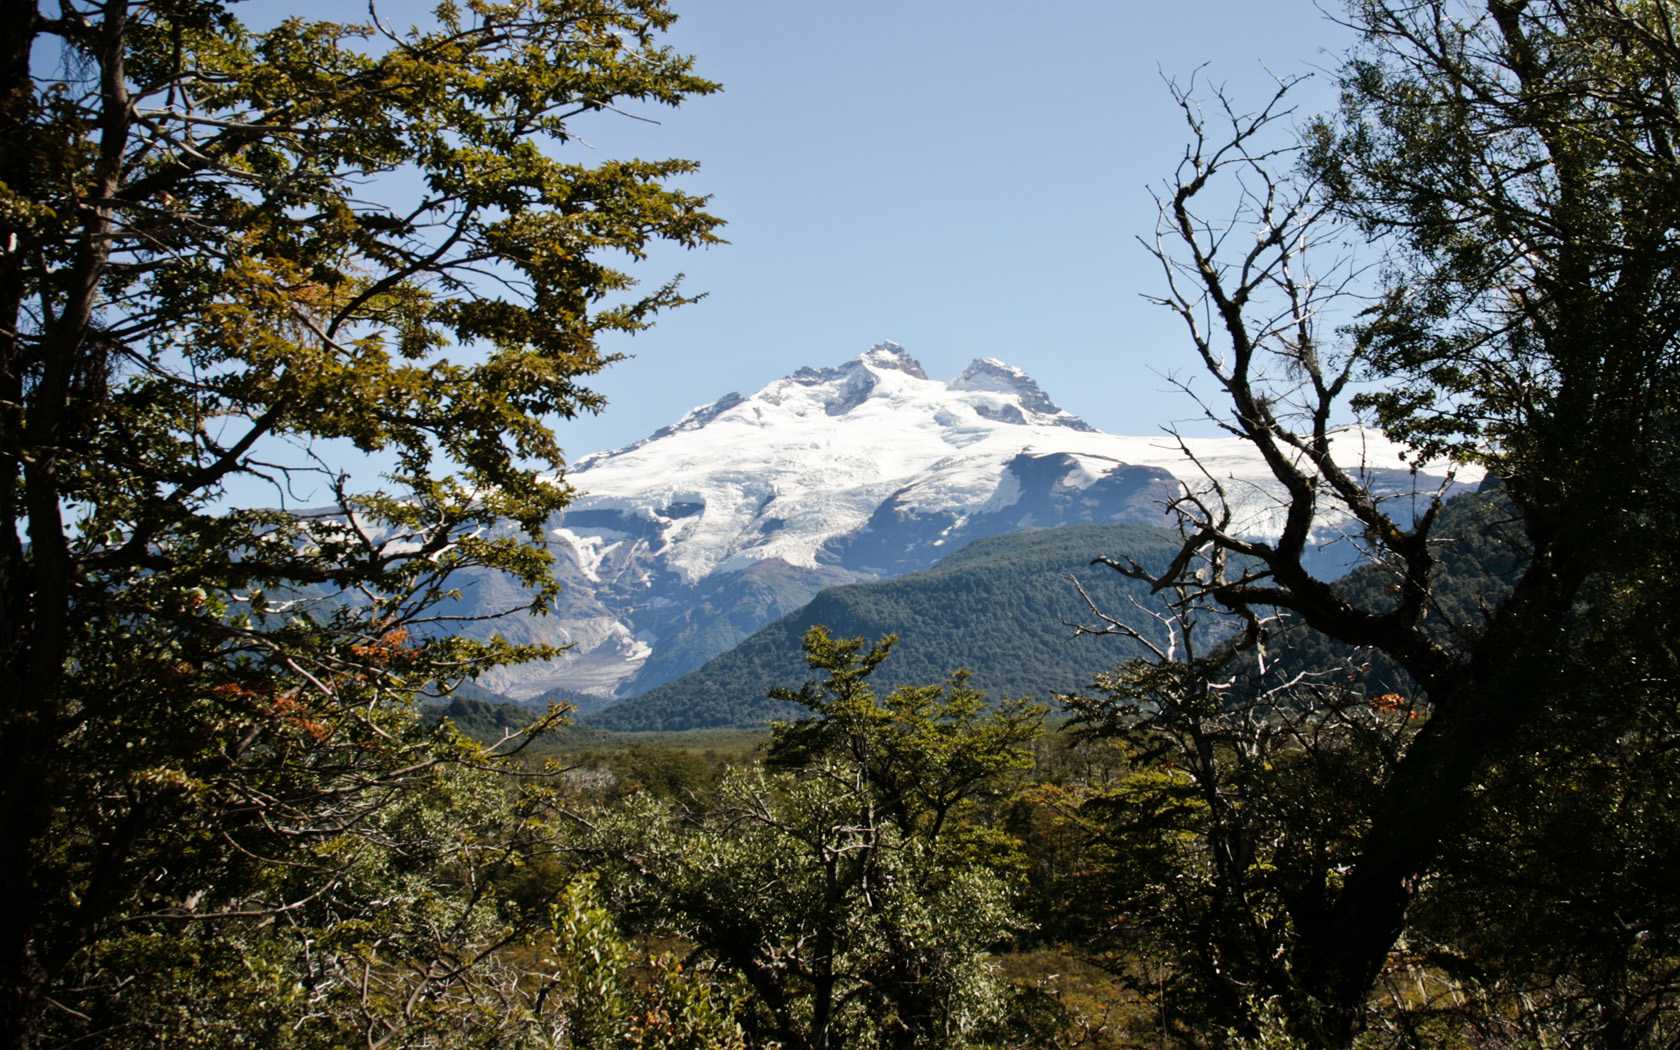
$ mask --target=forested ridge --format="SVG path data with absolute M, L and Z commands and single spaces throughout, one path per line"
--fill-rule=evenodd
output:
M 765 698 L 766 683 L 798 681 L 804 670 L 798 656 L 800 641 L 811 627 L 821 625 L 844 637 L 898 635 L 893 662 L 885 672 L 887 686 L 937 681 L 956 668 L 972 672 L 976 686 L 993 695 L 1049 697 L 1084 685 L 1097 670 L 1135 653 L 1128 641 L 1077 638 L 1074 625 L 1091 616 L 1080 586 L 1096 601 L 1113 608 L 1146 594 L 1148 588 L 1090 564 L 1096 553 L 1117 550 L 1163 568 L 1177 546 L 1173 533 L 1145 526 L 1067 526 L 978 540 L 944 558 L 935 568 L 888 581 L 831 587 L 801 609 L 765 627 L 700 670 L 585 719 L 586 724 L 617 732 L 762 725 L 767 719 L 787 717 L 795 709 Z
M 1285 494 L 1276 530 L 1246 532 L 1216 470 L 1165 508 L 1169 531 L 1078 529 L 977 543 L 917 579 L 845 590 L 774 636 L 786 658 L 726 682 L 784 716 L 756 741 L 618 741 L 567 725 L 558 703 L 530 721 L 461 687 L 497 665 L 557 655 L 461 624 L 453 612 L 460 572 L 507 579 L 522 613 L 554 602 L 544 527 L 570 497 L 554 421 L 602 407 L 588 377 L 611 362 L 597 343 L 692 301 L 676 280 L 641 288 L 605 260 L 722 243 L 707 199 L 676 187 L 691 160 L 601 160 L 578 152 L 582 128 L 627 106 L 673 106 L 718 89 L 660 35 L 673 23 L 664 0 L 514 0 L 441 5 L 424 25 L 293 19 L 250 28 L 224 0 L 64 0 L 0 18 L 0 1046 L 213 1048 L 1680 1047 L 1680 619 L 1674 406 L 1680 402 L 1680 8 L 1667 0 L 1355 0 L 1342 13 L 1361 38 L 1333 72 L 1340 107 L 1317 118 L 1295 113 L 1289 77 L 1267 98 L 1244 101 L 1169 83 L 1187 123 L 1178 165 L 1159 188 L 1157 303 L 1182 322 L 1199 384 L 1182 381 L 1221 432 L 1259 452 Z M 1397 501 L 1332 452 L 1332 437 L 1350 412 L 1430 459 L 1465 465 L 1490 479 L 1478 494 Z M 980 689 L 963 670 L 964 645 L 1009 656 L 1081 643 L 1128 648 L 1072 687 L 1038 679 Z M 1326 579 L 1315 554 L 1326 520 L 1362 552 L 1363 565 Z M 369 487 L 335 461 L 343 449 L 387 456 L 385 476 Z M 1076 617 L 1087 636 L 1066 642 L 1070 560 L 1092 601 Z

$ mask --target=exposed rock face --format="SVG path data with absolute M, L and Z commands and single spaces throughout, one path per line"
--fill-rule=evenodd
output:
M 1038 417 L 1059 420 L 1061 425 L 1077 430 L 1094 433 L 1099 431 L 1081 419 L 1063 411 L 1051 401 L 1034 380 L 1023 371 L 993 358 L 980 358 L 971 363 L 948 387 L 953 391 L 992 392 L 1017 397 L 1019 407 L 1007 403 L 999 407 L 977 406 L 982 416 L 1001 422 L 1024 424 L 1028 421 L 1023 414 L 1029 412 Z
M 943 489 L 943 471 L 933 471 L 880 503 L 864 526 L 833 541 L 831 548 L 838 563 L 874 578 L 888 578 L 921 569 L 975 539 L 1032 528 L 1077 524 L 1165 523 L 1163 505 L 1182 491 L 1176 477 L 1161 467 L 1132 465 L 1097 457 L 1058 452 L 1021 451 L 1004 463 L 990 496 L 976 507 L 945 507 L 922 492 L 927 488 Z

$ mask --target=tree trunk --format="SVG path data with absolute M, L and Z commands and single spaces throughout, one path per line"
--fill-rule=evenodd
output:
M 1421 880 L 1427 877 L 1474 800 L 1476 781 L 1498 750 L 1541 712 L 1554 685 L 1563 625 L 1585 579 L 1585 570 L 1542 555 L 1536 558 L 1477 646 L 1476 654 L 1465 671 L 1427 690 L 1434 712 L 1399 763 L 1383 794 L 1387 804 L 1374 817 L 1356 862 L 1319 926 L 1303 932 L 1298 972 L 1313 1004 L 1324 1016 L 1303 1019 L 1312 1036 L 1331 1046 L 1349 1046 L 1362 1025 L 1367 999 L 1405 925 L 1407 910 Z

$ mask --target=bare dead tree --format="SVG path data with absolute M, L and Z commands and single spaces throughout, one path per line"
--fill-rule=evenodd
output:
M 1365 1022 L 1366 1003 L 1407 923 L 1408 907 L 1471 803 L 1479 774 L 1553 702 L 1569 615 L 1604 562 L 1580 528 L 1604 509 L 1534 473 L 1532 462 L 1494 450 L 1485 460 L 1519 488 L 1517 512 L 1528 532 L 1527 562 L 1508 593 L 1480 622 L 1441 628 L 1434 590 L 1441 491 L 1425 494 L 1421 511 L 1401 515 L 1336 439 L 1353 393 L 1394 357 L 1378 345 L 1415 306 L 1413 290 L 1361 265 L 1345 246 L 1370 236 L 1369 216 L 1349 207 L 1346 186 L 1326 184 L 1334 166 L 1300 164 L 1301 137 L 1288 128 L 1293 80 L 1282 80 L 1263 108 L 1247 114 L 1216 93 L 1205 108 L 1190 91 L 1175 91 L 1191 135 L 1176 176 L 1160 196 L 1161 221 L 1152 250 L 1162 265 L 1168 290 L 1156 300 L 1182 318 L 1199 363 L 1218 395 L 1201 401 L 1210 419 L 1259 451 L 1284 494 L 1281 531 L 1270 540 L 1246 533 L 1217 477 L 1171 504 L 1184 540 L 1177 558 L 1160 574 L 1122 556 L 1101 561 L 1165 594 L 1174 609 L 1215 608 L 1244 625 L 1228 652 L 1263 643 L 1268 620 L 1281 611 L 1333 640 L 1382 653 L 1415 682 L 1415 696 L 1400 698 L 1414 717 L 1376 773 L 1368 813 L 1334 879 L 1291 902 L 1288 932 L 1269 942 L 1288 978 L 1275 989 L 1298 1035 L 1329 1045 L 1347 1045 Z M 1393 576 L 1381 601 L 1361 603 L 1313 571 L 1308 554 L 1325 521 L 1349 520 L 1368 556 Z M 1186 665 L 1207 676 L 1223 665 L 1204 660 Z

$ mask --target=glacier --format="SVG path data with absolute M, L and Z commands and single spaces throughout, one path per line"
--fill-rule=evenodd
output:
M 499 626 L 510 637 L 572 646 L 555 661 L 497 669 L 478 684 L 519 700 L 559 687 L 610 703 L 684 674 L 834 584 L 891 577 L 926 567 L 972 539 L 1028 528 L 1080 523 L 1170 524 L 1162 505 L 1185 490 L 1218 482 L 1231 502 L 1239 532 L 1261 538 L 1278 533 L 1284 513 L 1282 490 L 1253 448 L 1238 438 L 1127 437 L 1106 434 L 1057 406 L 1027 373 L 993 358 L 979 358 L 948 383 L 930 378 L 903 346 L 884 341 L 840 366 L 801 369 L 749 396 L 731 392 L 631 446 L 583 457 L 565 475 L 580 496 L 550 523 L 548 542 L 564 591 L 552 615 Z M 1406 462 L 1405 449 L 1373 430 L 1351 426 L 1337 432 L 1332 446 L 1339 463 L 1360 468 L 1386 495 L 1423 502 L 1449 486 L 1476 483 L 1475 472 Z M 1348 517 L 1328 507 L 1316 526 L 1324 544 L 1347 530 Z

